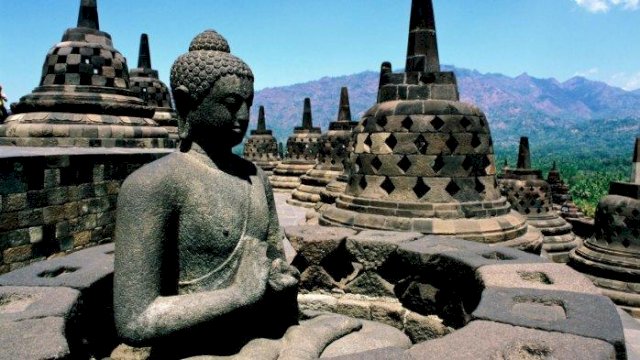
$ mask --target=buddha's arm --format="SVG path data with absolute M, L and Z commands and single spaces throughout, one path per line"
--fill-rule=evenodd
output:
M 122 185 L 119 198 L 116 231 L 116 251 L 114 301 L 117 328 L 120 335 L 133 344 L 142 344 L 211 320 L 259 300 L 265 291 L 270 262 L 266 255 L 266 244 L 253 241 L 248 241 L 233 284 L 225 289 L 181 295 L 177 295 L 178 270 L 176 229 L 177 219 L 173 217 L 175 202 L 171 198 L 175 191 L 165 188 L 163 184 L 154 184 L 140 176 L 133 176 Z
M 279 258 L 284 260 L 283 233 L 279 223 L 278 216 L 273 195 L 273 191 L 268 180 L 262 171 L 260 171 L 263 183 L 265 187 L 265 192 L 267 199 L 269 221 L 267 239 L 269 246 L 269 251 L 268 256 L 273 259 Z
M 278 216 L 273 195 L 273 191 L 269 182 L 264 173 L 260 172 L 265 186 L 265 193 L 267 197 L 267 201 L 269 213 L 269 225 L 267 239 L 269 246 L 268 256 L 273 260 L 269 278 L 269 285 L 273 290 L 280 291 L 287 289 L 295 288 L 298 283 L 300 274 L 298 270 L 286 262 L 283 243 L 284 237 L 282 230 L 279 223 Z

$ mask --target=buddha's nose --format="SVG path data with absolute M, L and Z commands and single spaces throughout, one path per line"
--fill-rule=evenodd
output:
M 243 103 L 236 113 L 236 119 L 239 120 L 249 120 L 250 113 L 248 104 L 247 103 Z

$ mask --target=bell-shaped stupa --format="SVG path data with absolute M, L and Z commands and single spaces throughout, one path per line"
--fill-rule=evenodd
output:
M 291 191 L 297 188 L 300 184 L 300 177 L 315 167 L 320 146 L 321 129 L 313 126 L 311 107 L 311 103 L 309 98 L 305 98 L 302 122 L 302 126 L 294 128 L 293 134 L 288 138 L 287 145 L 287 154 L 283 161 L 275 168 L 273 174 L 270 178 L 270 182 L 274 190 L 279 191 Z
M 592 237 L 584 241 L 583 245 L 571 253 L 569 265 L 588 276 L 599 288 L 617 304 L 629 311 L 636 317 L 640 317 L 640 137 L 635 144 L 633 168 L 630 182 L 614 182 L 610 184 L 609 194 L 601 200 L 597 207 L 595 218 L 595 231 Z
M 140 41 L 138 67 L 130 70 L 129 74 L 130 78 L 130 89 L 149 106 L 153 107 L 155 111 L 153 119 L 159 125 L 166 128 L 172 138 L 178 139 L 178 122 L 177 115 L 174 111 L 170 92 L 168 87 L 159 79 L 158 71 L 153 69 L 151 65 L 151 59 L 148 35 L 142 33 Z
M 531 158 L 528 137 L 521 137 L 516 169 L 507 169 L 504 174 L 504 178 L 499 181 L 503 195 L 507 197 L 513 208 L 526 217 L 528 223 L 541 231 L 544 237 L 543 248 L 544 255 L 556 262 L 567 262 L 570 251 L 578 246 L 581 242 L 572 231 L 572 225 L 562 218 L 553 208 L 552 193 L 549 185 L 542 177 L 541 170 L 533 169 L 531 165 Z
M 290 204 L 305 207 L 314 207 L 317 202 L 321 200 L 321 194 L 325 189 L 327 185 L 343 174 L 345 168 L 343 164 L 348 154 L 348 150 L 353 128 L 358 124 L 352 120 L 347 87 L 341 89 L 339 109 L 337 121 L 330 122 L 328 132 L 322 135 L 319 148 L 318 161 L 314 168 L 301 177 L 301 184 L 292 194 L 291 198 L 286 201 Z
M 495 160 L 490 132 L 486 117 L 478 107 L 460 102 L 455 73 L 440 71 L 432 0 L 414 0 L 412 6 L 406 67 L 404 73 L 392 73 L 390 63 L 383 63 L 377 104 L 367 111 L 354 131 L 354 148 L 349 160 L 353 168 L 346 190 L 333 205 L 320 207 L 320 224 L 387 230 L 416 231 L 427 234 L 446 235 L 488 243 L 497 243 L 538 252 L 541 244 L 541 233 L 529 226 L 521 215 L 511 209 L 509 204 L 497 188 Z
M 114 47 L 110 35 L 100 30 L 96 0 L 81 0 L 77 27 L 66 30 L 60 42 L 50 49 L 44 63 L 40 85 L 32 93 L 21 98 L 19 102 L 12 105 L 13 113 L 0 128 L 0 145 L 37 146 L 130 147 L 175 147 L 175 141 L 168 138 L 167 130 L 157 125 L 152 119 L 155 109 L 147 105 L 129 89 L 129 75 L 126 60 Z
M 268 176 L 272 175 L 273 170 L 280 162 L 280 156 L 278 150 L 278 145 L 277 141 L 270 130 L 266 128 L 266 124 L 264 106 L 260 106 L 256 130 L 251 130 L 250 136 L 245 143 L 243 154 L 244 158 L 254 163 L 263 169 Z

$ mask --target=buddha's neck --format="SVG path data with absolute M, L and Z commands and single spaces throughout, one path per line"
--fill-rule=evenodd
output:
M 216 167 L 222 169 L 226 168 L 229 161 L 235 158 L 231 148 L 225 148 L 213 146 L 202 146 L 194 141 L 191 146 L 190 152 L 194 152 L 202 156 L 207 158 Z

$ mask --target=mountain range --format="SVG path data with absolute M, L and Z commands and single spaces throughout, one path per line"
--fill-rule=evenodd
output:
M 552 139 L 567 140 L 566 133 L 575 134 L 573 142 L 575 146 L 587 146 L 591 134 L 584 131 L 611 133 L 611 141 L 623 140 L 625 147 L 632 148 L 632 139 L 640 134 L 640 90 L 628 91 L 600 82 L 577 76 L 563 82 L 552 78 L 542 79 L 524 74 L 514 77 L 493 73 L 481 73 L 477 71 L 445 65 L 442 70 L 456 72 L 462 101 L 473 103 L 487 114 L 497 148 L 503 146 L 514 147 L 520 135 L 526 135 L 542 141 L 540 147 Z M 267 126 L 272 129 L 279 141 L 285 142 L 294 127 L 301 125 L 303 98 L 311 97 L 314 125 L 326 130 L 329 123 L 337 118 L 340 87 L 348 86 L 353 117 L 355 121 L 370 107 L 375 103 L 379 74 L 370 70 L 356 74 L 336 77 L 325 77 L 315 81 L 260 90 L 255 95 L 251 128 L 255 127 L 258 105 L 265 105 Z

